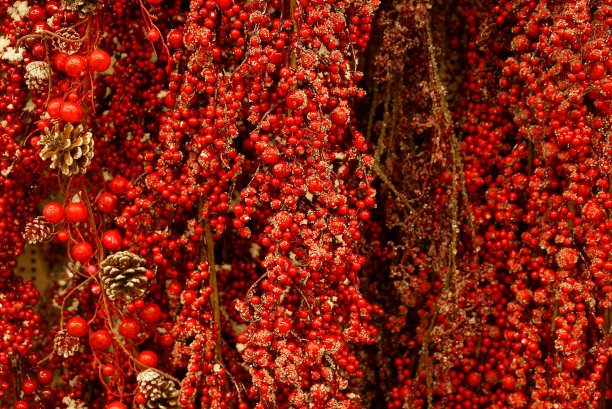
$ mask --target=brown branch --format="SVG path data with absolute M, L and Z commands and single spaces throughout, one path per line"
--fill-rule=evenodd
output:
M 215 260 L 214 253 L 214 246 L 213 237 L 209 221 L 205 219 L 203 219 L 204 225 L 206 246 L 205 249 L 209 272 L 209 285 L 213 288 L 213 293 L 210 298 L 214 322 L 217 328 L 216 333 L 215 355 L 219 362 L 222 362 L 222 346 L 220 310 L 219 295 Z

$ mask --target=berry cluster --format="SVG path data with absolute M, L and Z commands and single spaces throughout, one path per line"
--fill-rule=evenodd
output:
M 608 364 L 612 323 L 612 261 L 610 109 L 612 98 L 612 1 L 526 0 L 479 1 L 369 0 L 0 0 L 0 409 L 316 408 L 604 408 L 612 395 Z M 41 255 L 38 285 L 19 273 L 26 245 Z

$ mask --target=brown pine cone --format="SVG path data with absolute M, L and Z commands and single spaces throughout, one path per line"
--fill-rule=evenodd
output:
M 130 301 L 136 298 L 142 297 L 146 291 L 146 282 L 147 284 L 145 261 L 142 257 L 128 251 L 122 251 L 107 256 L 100 264 L 100 279 L 108 297 L 112 300 L 116 300 L 122 298 L 126 301 Z
M 178 400 L 179 392 L 173 382 L 163 377 L 162 375 L 151 369 L 147 369 L 140 373 L 137 378 L 139 391 L 144 394 L 147 399 L 147 403 L 138 406 L 142 409 L 169 409 L 178 408 L 179 404 Z
M 102 5 L 101 1 L 95 0 L 64 0 L 63 3 L 67 9 L 80 14 L 92 14 L 96 12 Z
M 41 138 L 39 144 L 44 146 L 39 155 L 44 160 L 51 159 L 50 169 L 59 168 L 64 175 L 68 176 L 80 173 L 85 173 L 93 157 L 94 153 L 93 149 L 94 141 L 91 132 L 85 132 L 81 124 L 75 127 L 71 124 L 65 124 L 62 130 L 57 124 L 52 128 L 46 128 L 45 133 Z
M 24 231 L 24 237 L 29 244 L 34 244 L 38 242 L 44 241 L 50 237 L 53 231 L 52 225 L 41 216 L 38 216 L 31 221 L 26 224 Z

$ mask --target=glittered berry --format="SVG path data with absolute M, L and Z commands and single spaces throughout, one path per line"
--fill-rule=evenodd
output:
M 280 155 L 278 149 L 274 146 L 267 146 L 263 151 L 261 154 L 261 158 L 263 162 L 269 165 L 273 165 L 273 164 L 277 163 L 280 158 Z
M 282 335 L 286 335 L 292 328 L 292 324 L 290 319 L 286 317 L 281 317 L 276 320 L 275 327 L 276 332 L 277 332 Z
M 556 254 L 556 259 L 557 263 L 561 269 L 568 270 L 573 268 L 577 265 L 578 259 L 578 253 L 575 249 L 567 248 L 563 248 Z
M 349 112 L 348 108 L 341 106 L 336 108 L 331 112 L 330 117 L 332 123 L 338 126 L 345 126 L 348 122 L 349 116 Z
M 46 220 L 51 223 L 57 223 L 61 222 L 64 216 L 64 207 L 60 204 L 56 202 L 52 202 L 45 205 L 43 211 L 43 215 Z
M 600 206 L 594 201 L 590 201 L 584 206 L 582 210 L 584 219 L 591 223 L 598 224 L 603 218 L 604 214 Z
M 72 77 L 81 77 L 85 75 L 87 67 L 87 63 L 85 58 L 79 55 L 71 55 L 66 58 L 65 65 L 65 70 L 68 75 Z
M 287 97 L 287 105 L 289 109 L 295 110 L 304 108 L 306 104 L 306 95 L 304 91 L 300 90 L 295 90 L 290 93 Z

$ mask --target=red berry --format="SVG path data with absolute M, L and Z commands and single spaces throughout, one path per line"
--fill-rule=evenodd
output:
M 69 234 L 67 230 L 68 229 L 63 229 L 59 231 L 58 230 L 57 236 L 58 240 L 62 242 L 64 242 L 68 240 L 69 238 Z
M 158 363 L 158 358 L 155 352 L 154 352 L 150 350 L 144 350 L 137 357 L 138 361 L 147 366 L 152 367 L 156 367 Z
M 144 323 L 153 323 L 158 322 L 161 318 L 162 311 L 159 305 L 155 303 L 146 303 L 140 312 L 140 316 Z
M 65 69 L 67 74 L 72 77 L 81 77 L 85 75 L 87 66 L 87 63 L 85 58 L 79 55 L 71 55 L 66 58 L 65 65 Z
M 111 345 L 112 341 L 112 337 L 108 330 L 102 329 L 94 332 L 91 336 L 90 343 L 92 348 L 100 350 L 106 350 Z
M 89 65 L 90 70 L 98 72 L 104 72 L 110 67 L 111 63 L 111 59 L 108 53 L 103 50 L 97 49 L 92 52 L 88 57 L 87 61 Z
M 74 259 L 82 263 L 84 263 L 90 259 L 93 253 L 93 249 L 90 243 L 86 242 L 80 242 L 76 243 L 72 249 L 72 255 Z
M 589 76 L 591 80 L 599 80 L 603 78 L 605 76 L 606 72 L 606 67 L 600 62 L 596 62 L 598 63 L 595 63 L 590 72 Z
M 35 5 L 29 10 L 28 15 L 29 19 L 33 22 L 37 22 L 42 21 L 46 19 L 46 15 L 45 10 L 41 7 L 37 5 Z
M 37 380 L 38 380 L 40 384 L 45 385 L 50 384 L 53 379 L 53 372 L 47 369 L 43 369 L 38 372 L 37 376 Z
M 160 36 L 160 35 L 159 31 L 155 29 L 150 29 L 147 34 L 147 38 L 152 42 L 156 42 L 159 40 Z
M 288 108 L 293 110 L 300 109 L 304 108 L 306 104 L 306 95 L 304 91 L 300 90 L 295 90 L 290 93 L 287 98 L 287 104 Z
M 69 221 L 73 223 L 82 222 L 86 220 L 88 215 L 87 208 L 83 203 L 77 202 L 71 202 L 66 208 L 66 217 Z
M 278 149 L 274 146 L 267 146 L 263 151 L 260 156 L 261 156 L 263 162 L 269 165 L 273 165 L 273 164 L 277 163 L 280 158 L 280 155 Z
M 596 224 L 600 222 L 604 215 L 599 205 L 594 201 L 590 201 L 584 206 L 582 210 L 583 216 L 587 221 Z
M 338 126 L 344 126 L 347 124 L 349 117 L 349 112 L 348 108 L 340 106 L 331 111 L 330 118 L 332 122 L 332 123 Z
M 556 260 L 559 267 L 565 270 L 571 269 L 575 267 L 578 261 L 578 253 L 575 249 L 567 248 L 563 248 L 556 254 Z
M 125 178 L 121 176 L 117 176 L 110 182 L 110 186 L 109 186 L 112 193 L 116 195 L 120 195 L 127 191 L 128 189 L 128 185 L 129 181 Z
M 117 401 L 107 404 L 105 407 L 105 409 L 128 409 L 128 407 L 124 404 L 121 402 Z
M 97 203 L 98 208 L 103 212 L 111 212 L 116 209 L 117 203 L 117 197 L 111 193 L 106 192 L 101 194 L 98 198 Z
M 76 316 L 72 318 L 67 322 L 66 327 L 68 334 L 74 337 L 80 338 L 87 334 L 88 330 L 89 330 L 87 322 L 84 318 Z
M 24 380 L 21 387 L 23 392 L 27 395 L 31 395 L 32 394 L 37 390 L 38 386 L 37 382 L 35 380 L 27 379 L 29 380 Z
M 216 4 L 218 8 L 222 10 L 226 10 L 230 8 L 231 7 L 233 3 L 232 0 L 216 0 Z
M 103 375 L 106 376 L 110 376 L 114 374 L 115 372 L 115 366 L 112 364 L 103 364 L 101 370 Z
M 145 394 L 141 392 L 139 393 L 137 393 L 134 398 L 134 402 L 141 406 L 141 407 L 147 403 L 148 401 L 148 400 Z
M 61 107 L 63 103 L 62 99 L 57 98 L 49 101 L 47 105 L 47 110 L 51 118 L 59 118 L 61 114 Z
M 16 401 L 14 405 L 14 409 L 29 409 L 30 407 L 28 402 L 23 400 L 18 400 L 20 401 Z
M 509 374 L 507 374 L 503 376 L 501 380 L 501 384 L 504 389 L 508 391 L 512 391 L 515 389 L 515 385 L 516 381 L 515 377 Z
M 292 324 L 289 318 L 283 317 L 281 317 L 276 320 L 275 327 L 275 329 L 278 333 L 282 335 L 286 335 L 292 328 Z
M 32 51 L 33 56 L 38 60 L 42 60 L 46 56 L 47 52 L 45 45 L 41 43 L 38 43 L 33 46 Z
M 108 250 L 113 251 L 119 250 L 121 246 L 122 240 L 121 233 L 120 235 L 119 231 L 114 229 L 115 230 L 110 230 L 103 233 L 102 238 L 102 243 L 104 247 Z
M 43 215 L 46 220 L 51 223 L 58 223 L 63 220 L 64 214 L 64 209 L 62 205 L 56 202 L 51 202 L 46 205 L 43 210 Z
M 131 318 L 127 318 L 120 323 L 118 330 L 121 335 L 129 339 L 133 339 L 137 338 L 139 332 L 141 327 L 139 322 L 136 320 Z
M 470 372 L 467 377 L 467 381 L 470 386 L 474 387 L 478 387 L 481 383 L 482 379 L 482 375 L 480 373 L 474 372 Z
M 81 121 L 83 114 L 83 109 L 81 105 L 75 102 L 67 101 L 61 105 L 60 112 L 61 118 L 65 121 L 71 123 L 77 123 Z
M 173 48 L 177 49 L 183 46 L 183 37 L 182 33 L 178 30 L 174 29 L 176 30 L 171 31 L 168 36 L 168 44 Z
M 55 66 L 58 71 L 65 71 L 66 59 L 67 59 L 69 55 L 68 54 L 63 52 L 58 52 L 60 53 L 55 54 L 53 58 L 53 62 Z

